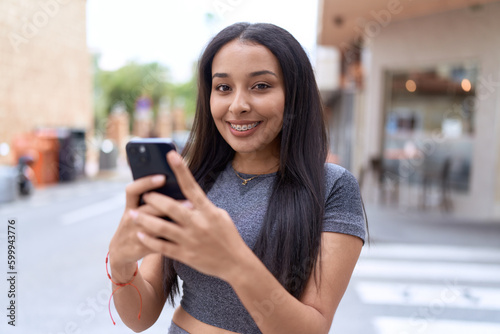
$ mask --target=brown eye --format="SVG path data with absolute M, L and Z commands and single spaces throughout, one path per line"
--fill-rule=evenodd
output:
M 264 90 L 271 87 L 270 85 L 263 83 L 259 83 L 255 85 L 254 88 L 256 88 L 258 90 Z
M 229 86 L 224 84 L 221 84 L 216 86 L 216 90 L 222 92 L 226 92 L 230 90 L 230 87 Z

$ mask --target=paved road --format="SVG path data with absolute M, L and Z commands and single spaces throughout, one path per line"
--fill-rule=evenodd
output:
M 332 333 L 414 334 L 418 333 L 433 334 L 476 334 L 500 334 L 500 249 L 463 247 L 443 245 L 415 244 L 389 244 L 377 243 L 365 249 L 356 269 L 349 289 L 337 314 L 337 319 L 334 323 Z
M 464 224 L 457 228 L 449 228 L 448 223 L 428 225 L 400 225 L 405 222 L 401 217 L 388 215 L 375 208 L 369 208 L 373 241 L 364 251 L 349 288 L 337 313 L 331 333 L 361 334 L 466 333 L 500 333 L 500 245 L 495 242 L 499 234 L 487 237 L 499 229 L 485 225 L 476 235 Z M 0 280 L 0 304 L 5 313 L 0 319 L 0 333 L 34 334 L 89 333 L 131 333 L 119 320 L 116 311 L 112 310 L 118 325 L 112 326 L 107 309 L 111 291 L 105 274 L 104 261 L 109 241 L 118 223 L 124 205 L 123 190 L 127 180 L 120 178 L 64 184 L 40 190 L 31 198 L 0 206 L 0 263 L 6 263 L 7 250 L 6 235 L 8 218 L 17 218 L 18 301 L 16 329 L 7 325 L 6 313 L 8 288 L 6 279 Z M 166 307 L 157 324 L 145 333 L 165 333 L 173 312 L 172 307 Z
M 13 217 L 17 219 L 18 235 L 18 306 L 18 326 L 14 329 L 7 325 L 3 313 L 1 318 L 0 333 L 39 333 L 50 334 L 73 333 L 131 333 L 120 321 L 113 327 L 107 308 L 111 291 L 105 272 L 105 257 L 110 239 L 119 221 L 124 204 L 124 184 L 123 180 L 109 181 L 102 180 L 94 182 L 82 182 L 61 185 L 40 190 L 30 199 L 0 207 L 1 263 L 6 257 L 5 235 L 6 219 Z M 172 308 L 165 308 L 165 314 L 155 328 L 145 333 L 165 333 L 172 312 Z M 7 287 L 3 279 L 0 285 L 0 301 L 4 306 L 7 302 L 6 293 Z M 115 320 L 119 319 L 113 308 Z

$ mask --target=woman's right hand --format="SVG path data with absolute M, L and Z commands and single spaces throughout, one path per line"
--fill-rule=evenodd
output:
M 142 229 L 134 221 L 134 212 L 140 211 L 153 215 L 161 214 L 155 209 L 149 205 L 145 205 L 139 206 L 140 195 L 157 188 L 163 185 L 165 181 L 165 175 L 154 175 L 145 177 L 138 179 L 126 186 L 126 203 L 125 210 L 118 227 L 109 245 L 109 258 L 113 279 L 117 282 L 122 283 L 130 280 L 136 268 L 136 262 L 140 259 L 153 252 L 138 240 L 137 233 Z

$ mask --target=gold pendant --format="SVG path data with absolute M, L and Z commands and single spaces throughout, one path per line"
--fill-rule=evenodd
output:
M 247 180 L 243 180 L 242 185 L 246 185 L 248 181 Z

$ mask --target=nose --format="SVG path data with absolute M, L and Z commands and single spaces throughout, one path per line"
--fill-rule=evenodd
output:
M 250 106 L 248 93 L 244 90 L 240 89 L 240 90 L 235 91 L 233 95 L 233 98 L 229 107 L 229 111 L 235 114 L 239 114 L 247 112 L 249 112 L 251 107 Z

